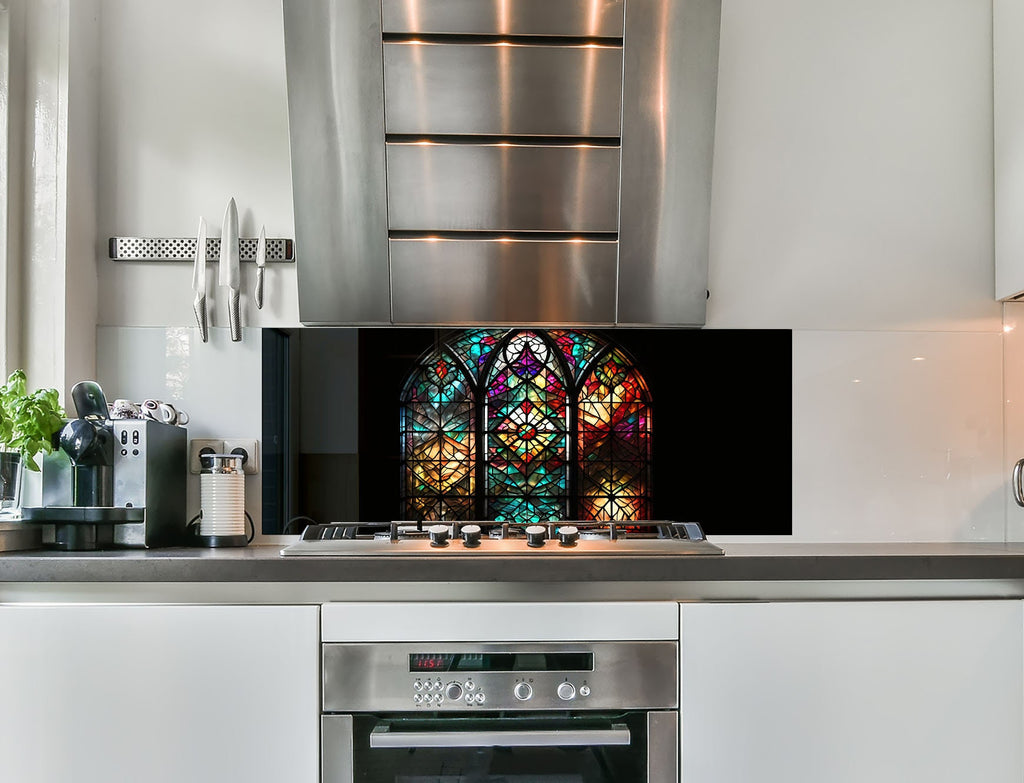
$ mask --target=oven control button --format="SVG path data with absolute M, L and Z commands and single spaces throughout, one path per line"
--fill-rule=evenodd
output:
M 452 682 L 447 684 L 445 691 L 445 697 L 452 701 L 457 701 L 462 697 L 463 691 L 462 685 L 456 682 Z
M 582 685 L 579 689 L 579 695 L 582 697 L 586 697 L 590 695 L 591 691 L 590 687 L 587 685 Z
M 443 695 L 440 693 L 436 693 L 433 698 L 435 703 L 439 704 L 443 702 Z
M 429 527 L 428 532 L 430 540 L 431 547 L 443 547 L 448 545 L 449 526 L 441 524 L 437 524 Z
M 573 684 L 569 682 L 563 682 L 558 685 L 556 690 L 558 698 L 564 701 L 569 701 L 575 698 L 576 694 L 576 690 Z
M 413 689 L 418 692 L 422 690 L 423 688 L 423 684 L 420 680 L 416 680 L 413 684 Z
M 541 525 L 532 525 L 525 528 L 525 532 L 527 540 L 528 547 L 542 547 L 546 539 L 547 529 Z
M 527 701 L 533 696 L 533 690 L 529 683 L 521 682 L 515 685 L 513 691 L 515 698 L 521 701 Z
M 473 680 L 467 680 L 465 683 L 465 689 L 468 691 L 473 691 L 476 686 Z
M 474 697 L 474 701 L 479 705 L 483 704 L 485 701 L 485 694 L 482 692 L 477 692 Z
M 471 705 L 474 703 L 473 700 L 473 694 L 467 693 L 466 693 L 464 698 L 467 705 Z
M 579 532 L 577 527 L 570 525 L 559 527 L 558 534 L 560 546 L 575 546 L 577 541 L 579 538 Z
M 415 694 L 413 698 L 414 704 L 419 704 L 423 701 L 423 696 L 419 694 Z
M 461 530 L 464 546 L 468 548 L 476 547 L 480 545 L 481 529 L 479 525 L 473 524 L 463 526 Z

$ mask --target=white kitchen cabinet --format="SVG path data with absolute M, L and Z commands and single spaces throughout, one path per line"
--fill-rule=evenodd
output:
M 1022 778 L 1022 679 L 1024 631 L 1021 601 L 958 601 L 705 604 L 681 606 L 681 714 L 683 783 L 961 783 L 1019 783 Z
M 225 783 L 229 781 L 311 783 L 318 781 L 319 733 L 318 665 L 318 607 L 299 606 L 60 605 L 62 606 L 0 606 L 0 779 L 20 783 Z

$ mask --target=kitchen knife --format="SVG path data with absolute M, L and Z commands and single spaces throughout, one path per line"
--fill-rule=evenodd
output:
M 256 265 L 256 282 L 254 294 L 254 299 L 257 309 L 262 309 L 263 303 L 265 266 L 266 260 L 266 237 L 265 226 L 261 226 L 260 234 L 258 238 L 255 261 Z
M 195 293 L 193 305 L 202 342 L 208 342 L 208 327 L 206 303 L 206 243 L 207 228 L 205 218 L 200 218 L 197 240 L 197 246 L 194 265 L 192 286 Z
M 229 300 L 228 309 L 231 340 L 236 342 L 241 340 L 239 301 L 240 289 L 238 218 L 235 200 L 231 198 L 228 203 L 223 223 L 219 263 L 219 285 L 229 288 Z

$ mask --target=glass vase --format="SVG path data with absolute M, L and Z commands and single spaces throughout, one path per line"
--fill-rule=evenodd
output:
M 20 452 L 5 452 L 0 452 L 0 518 L 19 518 L 21 511 L 21 500 L 23 465 Z

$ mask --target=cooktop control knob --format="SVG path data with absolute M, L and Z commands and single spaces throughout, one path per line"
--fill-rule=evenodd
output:
M 513 692 L 516 699 L 520 701 L 527 701 L 533 696 L 533 690 L 530 684 L 526 682 L 519 682 L 514 687 Z
M 557 687 L 556 691 L 558 698 L 564 701 L 569 701 L 575 698 L 576 694 L 576 690 L 573 684 L 569 682 L 562 682 Z
M 463 689 L 461 684 L 457 682 L 451 682 L 447 684 L 445 691 L 445 697 L 450 701 L 458 701 L 463 696 Z
M 461 533 L 463 540 L 464 546 L 470 548 L 480 546 L 481 529 L 479 525 L 473 524 L 462 526 Z
M 546 528 L 541 525 L 532 525 L 525 528 L 525 532 L 527 540 L 527 545 L 531 547 L 542 547 L 546 539 Z
M 567 526 L 563 526 L 558 529 L 558 535 L 561 546 L 575 546 L 579 536 L 579 531 L 575 526 L 569 525 Z
M 449 528 L 447 525 L 437 524 L 429 527 L 428 532 L 430 539 L 430 545 L 433 547 L 443 547 L 448 545 Z

